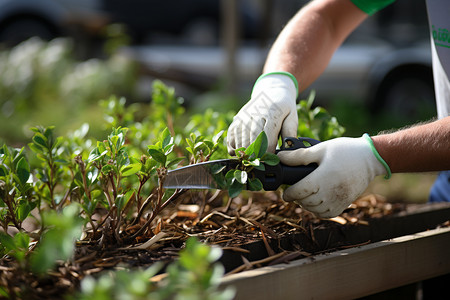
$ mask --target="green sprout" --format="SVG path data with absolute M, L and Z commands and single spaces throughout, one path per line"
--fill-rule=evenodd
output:
M 258 136 L 255 141 L 246 148 L 242 147 L 235 150 L 236 158 L 238 161 L 238 167 L 227 172 L 225 176 L 225 184 L 231 198 L 238 196 L 244 188 L 253 191 L 258 191 L 263 189 L 262 182 L 257 178 L 251 175 L 251 170 L 256 169 L 261 171 L 265 171 L 265 165 L 273 166 L 277 165 L 280 161 L 277 155 L 267 152 L 268 144 L 267 136 L 263 130 Z

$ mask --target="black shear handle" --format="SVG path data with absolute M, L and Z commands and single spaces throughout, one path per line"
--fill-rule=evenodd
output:
M 254 174 L 262 183 L 264 190 L 268 191 L 275 190 L 281 185 L 284 184 L 291 185 L 296 183 L 308 175 L 317 168 L 317 163 L 312 163 L 308 165 L 294 166 L 288 166 L 281 163 L 275 166 L 265 165 L 265 171 L 253 170 Z M 277 153 L 280 151 L 290 151 L 302 148 L 309 148 L 321 142 L 311 138 L 300 137 L 300 138 L 289 137 L 284 139 L 284 142 L 280 149 L 275 152 Z

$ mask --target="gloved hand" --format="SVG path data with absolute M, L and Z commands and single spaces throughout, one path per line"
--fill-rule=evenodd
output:
M 255 83 L 249 102 L 245 104 L 234 118 L 232 123 L 229 128 L 227 137 L 228 151 L 231 155 L 235 155 L 234 150 L 243 147 L 248 147 L 257 137 L 264 130 L 268 139 L 268 151 L 274 153 L 276 148 L 280 131 L 283 138 L 291 136 L 297 136 L 298 119 L 296 107 L 296 100 L 298 92 L 297 82 L 294 76 L 285 72 L 275 72 L 262 75 Z
M 313 172 L 303 179 L 285 190 L 283 197 L 285 201 L 293 201 L 320 217 L 331 218 L 340 214 L 359 196 L 364 192 L 370 182 L 375 176 L 387 174 L 386 178 L 390 178 L 390 170 L 388 166 L 377 152 L 370 137 L 366 134 L 359 138 L 338 138 L 320 143 L 311 147 L 288 151 L 280 151 L 278 155 L 282 163 L 290 166 L 305 165 L 315 162 L 319 165 Z

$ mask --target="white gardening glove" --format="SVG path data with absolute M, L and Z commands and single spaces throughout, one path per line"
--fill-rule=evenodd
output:
M 316 162 L 319 166 L 305 178 L 285 190 L 283 197 L 285 201 L 293 201 L 320 217 L 330 218 L 341 214 L 356 198 L 362 194 L 375 176 L 387 174 L 386 178 L 390 178 L 390 168 L 377 152 L 370 137 L 366 133 L 361 138 L 338 138 L 320 143 L 311 147 L 288 151 L 280 151 L 278 155 L 282 163 L 290 166 L 305 165 Z
M 245 104 L 234 118 L 232 123 L 229 127 L 227 137 L 228 151 L 231 155 L 235 155 L 234 150 L 243 147 L 248 147 L 257 137 L 264 130 L 268 139 L 268 151 L 274 153 L 276 148 L 280 131 L 283 138 L 292 136 L 293 137 L 297 136 L 298 119 L 296 107 L 296 100 L 298 92 L 297 82 L 294 76 L 289 73 L 283 72 L 275 72 L 262 75 L 255 83 L 249 102 Z

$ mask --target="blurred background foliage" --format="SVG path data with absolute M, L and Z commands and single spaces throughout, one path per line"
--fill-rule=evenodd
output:
M 100 118 L 98 100 L 117 94 L 132 97 L 138 74 L 134 63 L 114 54 L 104 59 L 93 58 L 82 61 L 75 60 L 72 40 L 60 38 L 45 42 L 37 38 L 32 38 L 10 49 L 0 52 L 0 125 L 1 139 L 10 144 L 20 144 L 33 133 L 28 128 L 37 125 L 47 126 L 54 125 L 62 132 L 79 127 L 83 123 L 89 120 L 93 132 L 98 134 L 101 129 L 96 126 Z

